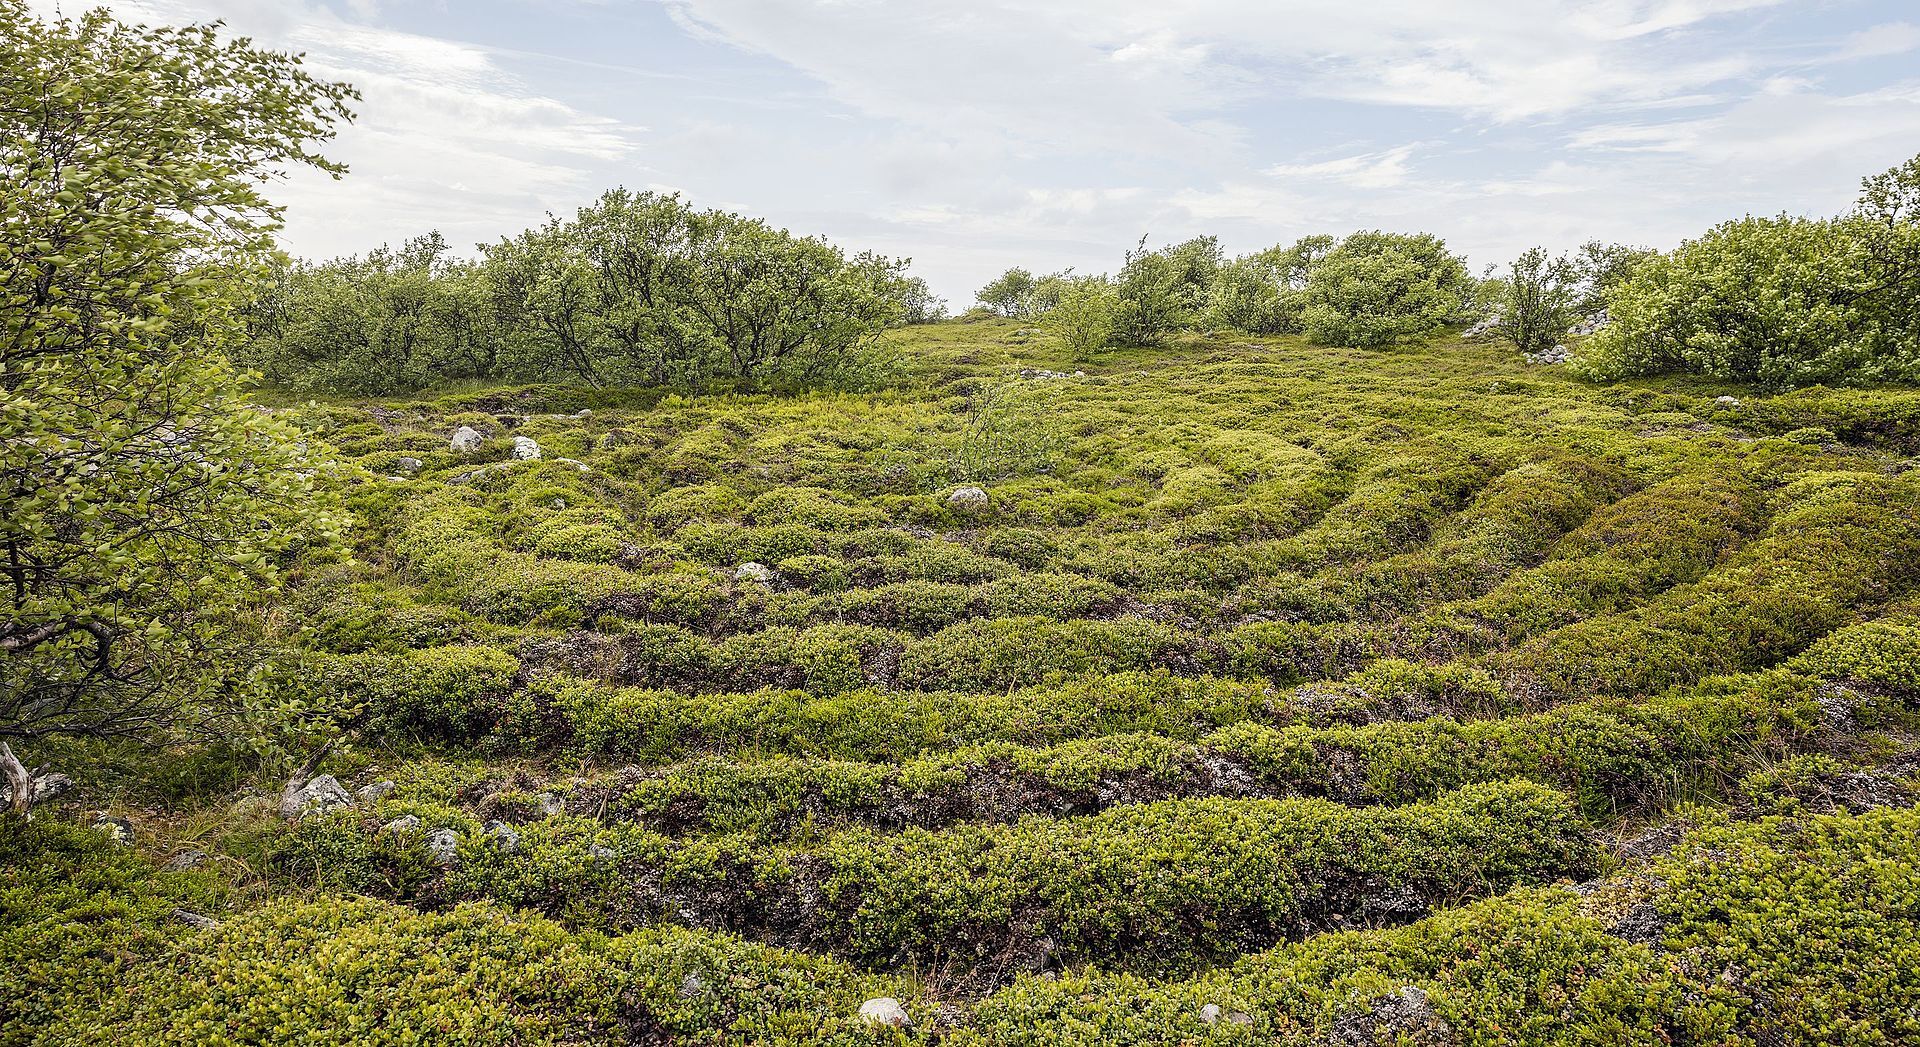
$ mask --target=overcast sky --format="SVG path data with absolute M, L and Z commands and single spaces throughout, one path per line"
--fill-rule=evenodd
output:
M 314 257 L 355 252 L 436 228 L 465 249 L 583 205 L 611 186 L 680 190 L 699 205 L 736 210 L 852 247 L 905 256 L 956 307 L 1005 266 L 1109 272 L 1141 233 L 1160 243 L 1213 232 L 1236 254 L 1311 233 L 1371 228 L 1436 231 L 1480 268 L 1536 243 L 1562 249 L 1594 237 L 1668 246 L 1720 219 L 1750 212 L 1832 213 L 1850 203 L 1860 178 L 1920 152 L 1920 0 L 421 0 L 129 0 L 109 4 L 125 19 L 178 23 L 216 19 L 273 47 L 306 52 L 314 70 L 355 83 L 364 95 L 357 120 L 328 151 L 353 169 L 343 181 L 298 175 L 277 193 L 290 206 L 287 248 Z

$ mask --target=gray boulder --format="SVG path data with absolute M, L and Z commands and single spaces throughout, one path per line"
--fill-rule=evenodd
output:
M 738 565 L 734 573 L 734 580 L 741 582 L 749 582 L 764 585 L 772 585 L 776 577 L 775 572 L 765 565 L 754 561 L 750 561 Z
M 76 781 L 66 774 L 55 772 L 35 777 L 32 782 L 31 803 L 37 804 L 64 794 L 74 787 Z
M 396 786 L 392 780 L 383 780 L 365 785 L 355 790 L 355 796 L 362 802 L 370 805 L 375 803 L 389 795 L 395 790 Z
M 1435 1012 L 1427 995 L 1420 987 L 1408 985 L 1369 1000 L 1364 1009 L 1341 1016 L 1333 1022 L 1327 1042 L 1338 1047 L 1370 1047 L 1383 1043 L 1438 1046 L 1452 1041 L 1453 1033 L 1449 1024 Z
M 298 820 L 314 814 L 325 814 L 341 808 L 353 806 L 353 798 L 339 781 L 332 775 L 319 775 L 300 785 L 290 782 L 282 795 L 279 811 L 283 819 Z
M 172 870 L 187 870 L 199 868 L 205 865 L 208 860 L 208 855 L 204 851 L 190 849 L 177 854 L 167 862 L 165 868 Z
M 525 436 L 514 436 L 511 454 L 513 459 L 523 461 L 541 459 L 541 449 L 538 444 L 533 438 Z
M 422 820 L 416 815 L 408 814 L 392 820 L 384 824 L 381 829 L 383 833 L 406 834 L 418 830 Z
M 1719 407 L 1730 409 L 1736 409 L 1742 406 L 1742 401 L 1735 397 L 1730 395 L 1723 395 L 1716 398 L 1714 402 Z
M 414 457 L 403 457 L 396 460 L 395 468 L 401 472 L 409 474 L 415 473 L 422 468 L 424 464 L 422 460 Z
M 438 864 L 444 866 L 453 864 L 457 860 L 458 836 L 456 831 L 450 828 L 438 828 L 427 833 L 424 843 L 433 860 Z
M 946 501 L 949 508 L 963 513 L 980 513 L 988 507 L 989 497 L 985 490 L 977 486 L 968 485 L 960 487 L 951 492 Z
M 462 454 L 471 454 L 480 450 L 484 443 L 484 437 L 476 430 L 468 426 L 462 425 L 451 436 L 451 448 L 454 452 Z
M 486 824 L 485 833 L 495 848 L 507 855 L 517 852 L 521 842 L 521 837 L 513 827 L 502 821 L 494 820 Z

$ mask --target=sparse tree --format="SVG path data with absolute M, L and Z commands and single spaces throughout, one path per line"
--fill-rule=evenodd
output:
M 1543 247 L 1534 247 L 1525 252 L 1511 264 L 1508 278 L 1504 281 L 1498 331 L 1524 354 L 1537 355 L 1548 350 L 1564 337 L 1573 319 L 1580 288 L 1579 267 L 1569 258 L 1549 256 Z
M 1113 339 L 1116 327 L 1117 296 L 1113 287 L 1104 276 L 1063 279 L 1055 305 L 1040 320 L 1041 326 L 1057 344 L 1068 350 L 1076 361 L 1083 361 L 1108 348 Z
M 1028 317 L 1031 306 L 1030 299 L 1036 285 L 1036 279 L 1030 271 L 1016 267 L 1007 270 L 977 292 L 977 300 L 1003 317 L 1022 319 Z
M 1396 234 L 1372 231 L 1351 234 L 1313 265 L 1304 294 L 1303 322 L 1309 334 L 1319 341 L 1335 345 L 1382 346 L 1432 332 L 1454 321 L 1461 314 L 1471 278 L 1461 260 L 1447 251 L 1444 241 L 1430 234 Z
M 34 788 L 12 746 L 55 734 L 148 735 L 190 706 L 207 651 L 221 644 L 218 613 L 274 580 L 276 558 L 322 529 L 303 453 L 287 427 L 237 399 L 237 379 L 219 355 L 239 338 L 239 312 L 271 254 L 280 213 L 261 195 L 260 184 L 292 165 L 342 171 L 312 150 L 348 113 L 351 88 L 314 79 L 290 56 L 219 41 L 214 28 L 125 27 L 102 12 L 46 21 L 18 0 L 0 4 L 0 241 L 0 554 L 6 594 L 0 625 L 0 759 L 13 811 L 30 805 Z

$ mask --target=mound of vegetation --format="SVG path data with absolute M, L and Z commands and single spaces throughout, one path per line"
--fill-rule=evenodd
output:
M 3 137 L 0 459 L 9 586 L 0 683 L 0 1045 L 300 1043 L 662 1044 L 1895 1044 L 1920 1041 L 1920 742 L 1920 394 L 1897 388 L 1771 392 L 1672 369 L 1792 385 L 1813 372 L 1730 369 L 1658 356 L 1660 375 L 1608 385 L 1451 329 L 1497 301 L 1508 341 L 1537 342 L 1599 302 L 1617 317 L 1573 354 L 1591 362 L 1666 324 L 1628 304 L 1727 245 L 1654 257 L 1598 245 L 1561 265 L 1541 254 L 1490 288 L 1432 237 L 1363 232 L 1228 261 L 1211 239 L 1130 252 L 1117 278 L 1011 273 L 982 295 L 1009 316 L 901 326 L 924 301 L 895 265 L 658 196 L 621 193 L 457 264 L 433 241 L 354 261 L 277 267 L 262 179 L 314 155 L 353 94 L 210 30 L 127 30 L 102 14 L 48 22 L 0 0 L 9 23 L 0 116 L 39 115 Z M 1887 301 L 1862 299 L 1860 333 L 1880 358 L 1902 320 Z M 286 386 L 244 389 L 225 354 L 267 361 Z

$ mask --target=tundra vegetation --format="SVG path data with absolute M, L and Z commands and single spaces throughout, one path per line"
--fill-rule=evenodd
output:
M 1532 251 L 1499 279 L 1478 278 L 1434 235 L 1360 231 L 1229 259 L 1212 237 L 1124 251 L 1114 276 L 1008 272 L 955 320 L 903 266 L 666 196 L 621 192 L 465 257 L 434 235 L 330 263 L 278 259 L 261 175 L 312 165 L 355 95 L 210 29 L 131 30 L 100 14 L 48 21 L 1 0 L 0 445 L 7 594 L 0 700 L 0 1044 L 1249 1044 L 1899 1044 L 1920 1041 L 1920 393 L 1914 380 L 1918 163 L 1873 178 L 1846 217 L 1736 221 L 1666 253 L 1596 243 L 1565 259 Z

